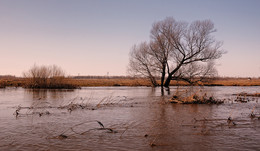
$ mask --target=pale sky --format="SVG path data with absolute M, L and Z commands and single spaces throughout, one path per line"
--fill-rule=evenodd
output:
M 150 31 L 153 23 L 171 16 L 178 20 L 190 22 L 197 20 L 209 19 L 213 21 L 217 30 L 214 34 L 216 39 L 224 42 L 223 49 L 229 52 L 217 61 L 219 76 L 247 77 L 251 76 L 260 77 L 260 0 L 102 0 L 0 0 L 0 75 L 8 74 L 19 76 L 25 71 L 35 64 L 40 65 L 50 65 L 55 64 L 63 68 L 68 75 L 106 75 L 108 71 L 110 75 L 126 75 L 126 72 L 129 59 L 129 52 L 132 46 L 143 41 L 149 41 Z

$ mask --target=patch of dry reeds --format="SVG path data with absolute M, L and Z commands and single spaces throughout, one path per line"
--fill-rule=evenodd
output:
M 186 91 L 184 95 L 183 93 L 177 90 L 175 94 L 173 96 L 171 100 L 170 98 L 170 103 L 174 103 L 189 104 L 221 104 L 225 102 L 222 100 L 217 99 L 212 96 L 208 96 L 207 93 L 201 94 L 198 92 L 196 92 L 189 94 L 188 95 Z

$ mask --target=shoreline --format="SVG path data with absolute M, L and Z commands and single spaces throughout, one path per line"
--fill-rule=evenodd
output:
M 82 79 L 68 78 L 64 81 L 67 83 L 81 87 L 96 87 L 117 86 L 128 86 L 132 87 L 139 86 L 144 86 L 151 87 L 150 81 L 144 78 L 104 78 Z M 251 79 L 245 78 L 216 78 L 216 79 L 208 81 L 208 82 L 199 83 L 199 86 L 260 86 L 260 78 L 255 78 Z M 6 79 L 2 78 L 1 80 L 0 78 L 0 88 L 11 87 L 24 87 L 26 84 L 26 79 L 22 78 L 18 78 Z M 178 82 L 173 80 L 170 85 L 171 86 L 190 86 L 188 83 L 184 82 Z M 159 79 L 158 82 L 159 84 Z

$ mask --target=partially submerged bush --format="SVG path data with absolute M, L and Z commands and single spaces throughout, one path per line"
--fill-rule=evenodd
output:
M 174 95 L 170 101 L 170 103 L 174 103 L 189 104 L 220 104 L 224 103 L 224 101 L 217 99 L 216 99 L 212 96 L 208 97 L 206 93 L 204 95 L 200 95 L 195 93 L 189 96 L 182 97 L 181 95 Z
M 76 88 L 76 86 L 71 84 L 66 81 L 68 81 L 66 77 L 65 79 L 65 72 L 59 67 L 55 65 L 49 66 L 40 66 L 34 65 L 30 70 L 26 72 L 25 71 L 24 76 L 27 80 L 25 86 L 27 88 L 39 88 L 58 89 L 69 89 Z

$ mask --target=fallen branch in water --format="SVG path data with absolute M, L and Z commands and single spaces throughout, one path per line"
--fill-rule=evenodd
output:
M 82 135 L 93 130 L 105 130 L 109 132 L 110 133 L 117 133 L 117 131 L 116 131 L 111 128 L 106 128 L 103 124 L 102 122 L 96 120 L 92 120 L 90 121 L 86 121 L 75 125 L 69 128 L 64 131 L 59 135 L 56 137 L 54 138 L 62 138 L 60 139 L 69 138 L 67 137 L 69 136 L 64 134 L 67 133 L 70 129 L 73 133 L 77 134 Z M 87 123 L 91 123 L 92 122 L 96 122 L 102 127 L 100 128 L 93 128 L 83 132 L 79 133 L 74 130 L 74 128 Z

